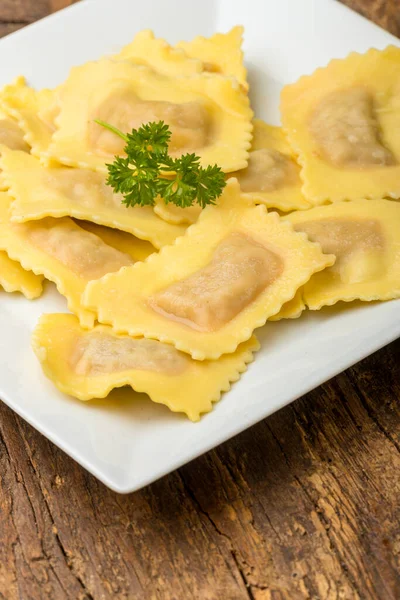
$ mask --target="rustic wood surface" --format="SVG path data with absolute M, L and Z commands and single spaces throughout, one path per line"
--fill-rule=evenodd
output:
M 311 599 L 332 600 L 399 600 L 400 592 L 400 344 L 399 340 L 231 441 L 141 491 L 128 496 L 120 496 L 107 489 L 0 402 L 0 600 L 72 599 L 261 600 Z M 0 34 L 5 34 L 73 2 L 66 0 L 0 0 Z M 345 0 L 346 4 L 400 36 L 400 0 Z

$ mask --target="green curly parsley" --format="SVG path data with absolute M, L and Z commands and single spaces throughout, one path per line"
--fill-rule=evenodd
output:
M 123 202 L 127 207 L 134 206 L 154 206 L 156 197 L 161 196 L 167 204 L 172 203 L 179 207 L 185 208 L 197 203 L 203 208 L 209 204 L 215 204 L 215 200 L 220 196 L 226 184 L 224 174 L 217 165 L 209 166 L 204 168 L 200 166 L 200 158 L 194 154 L 185 154 L 178 158 L 172 158 L 168 153 L 168 148 L 171 136 L 171 132 L 167 124 L 162 121 L 148 123 L 137 129 L 133 129 L 131 133 L 125 134 L 115 127 L 101 120 L 95 122 L 116 134 L 126 142 L 124 150 L 126 157 L 116 157 L 113 163 L 107 164 L 108 174 L 107 184 L 111 186 L 114 191 L 123 195 Z

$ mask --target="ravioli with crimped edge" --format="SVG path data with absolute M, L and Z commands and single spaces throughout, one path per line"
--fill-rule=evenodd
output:
M 260 119 L 254 119 L 253 138 L 247 168 L 232 174 L 238 179 L 243 195 L 256 202 L 271 208 L 276 208 L 284 212 L 307 209 L 312 206 L 304 197 L 301 191 L 302 183 L 300 177 L 300 168 L 295 159 L 281 127 L 269 125 Z
M 319 243 L 324 252 L 336 255 L 336 263 L 322 272 L 314 275 L 302 290 L 302 299 L 309 309 L 317 310 L 326 305 L 332 305 L 339 301 L 363 300 L 361 301 L 388 300 L 400 297 L 400 203 L 388 200 L 362 200 L 350 202 L 345 202 L 314 208 L 308 211 L 293 213 L 284 218 L 298 231 L 305 233 L 311 241 Z
M 43 89 L 38 91 L 28 86 L 24 77 L 18 77 L 14 82 L 5 86 L 0 93 L 0 106 L 5 112 L 13 117 L 24 134 L 24 140 L 30 146 L 32 155 L 43 158 L 44 153 L 48 150 L 55 128 L 55 119 L 58 112 L 58 107 L 57 92 L 49 89 Z M 25 150 L 25 148 L 20 148 L 9 146 L 15 149 Z
M 157 251 L 155 247 L 150 243 L 144 240 L 138 238 L 129 233 L 87 221 L 77 220 L 77 224 L 82 228 L 94 234 L 103 240 L 108 245 L 130 256 L 133 261 L 143 261 L 151 254 Z
M 199 420 L 201 414 L 210 411 L 213 403 L 219 400 L 222 393 L 229 390 L 233 382 L 237 381 L 253 359 L 253 353 L 259 349 L 259 343 L 254 336 L 239 346 L 236 352 L 222 357 L 217 361 L 195 361 L 169 344 L 143 338 L 137 339 L 115 333 L 110 327 L 98 325 L 89 331 L 81 329 L 77 317 L 65 314 L 48 314 L 42 316 L 33 334 L 32 345 L 45 373 L 62 392 L 83 400 L 106 397 L 113 388 L 129 385 L 136 391 L 147 393 L 153 402 L 167 405 L 173 412 L 184 412 L 193 421 Z
M 88 168 L 105 172 L 107 163 L 116 155 L 122 155 L 126 143 L 120 137 L 100 126 L 94 120 L 99 119 L 127 132 L 149 121 L 165 121 L 172 131 L 169 152 L 173 156 L 194 152 L 200 156 L 202 165 L 218 164 L 225 173 L 246 167 L 252 128 L 251 120 L 252 116 L 248 98 L 235 80 L 218 75 L 205 73 L 191 77 L 173 78 L 163 76 L 146 67 L 136 65 L 129 61 L 102 60 L 73 68 L 68 79 L 64 84 L 60 104 L 60 112 L 56 120 L 57 129 L 53 136 L 47 156 L 69 166 Z
M 188 229 L 186 235 L 177 239 L 174 245 L 165 247 L 156 255 L 151 256 L 144 262 L 121 270 L 89 284 L 83 296 L 83 305 L 97 313 L 99 322 L 111 324 L 115 330 L 168 342 L 197 359 L 216 359 L 225 353 L 234 352 L 240 343 L 250 338 L 253 331 L 281 309 L 282 305 L 293 298 L 298 288 L 308 281 L 312 274 L 334 263 L 334 257 L 323 254 L 319 246 L 308 241 L 305 235 L 296 233 L 288 223 L 282 223 L 276 213 L 267 214 L 265 206 L 254 206 L 241 196 L 237 179 L 230 179 L 216 206 L 210 206 L 203 210 L 197 222 Z
M 226 33 L 217 33 L 208 38 L 207 37 L 199 36 L 190 41 L 181 41 L 175 47 L 183 49 L 187 56 L 194 58 L 201 59 L 205 70 L 211 72 L 218 73 L 233 77 L 243 86 L 244 90 L 248 90 L 247 73 L 244 63 L 244 58 L 242 47 L 244 28 L 241 26 L 236 26 Z
M 296 83 L 283 87 L 281 98 L 281 118 L 290 143 L 302 167 L 303 194 L 314 206 L 329 201 L 351 200 L 368 198 L 377 199 L 384 197 L 399 198 L 400 194 L 400 74 L 400 48 L 390 46 L 384 50 L 371 49 L 365 54 L 352 53 L 346 59 L 334 60 L 326 67 L 317 69 L 312 75 L 301 77 Z
M 45 277 L 56 284 L 58 291 L 67 298 L 69 309 L 78 316 L 83 327 L 93 327 L 95 314 L 81 305 L 81 296 L 86 284 L 93 279 L 98 278 L 111 271 L 115 271 L 134 262 L 129 256 L 104 243 L 99 237 L 83 229 L 67 217 L 56 219 L 50 217 L 42 220 L 23 223 L 11 223 L 9 219 L 9 208 L 12 198 L 4 192 L 0 194 L 0 250 L 5 250 L 11 259 L 19 261 L 24 268 Z
M 135 63 L 146 66 L 163 75 L 174 77 L 189 77 L 203 72 L 204 68 L 201 60 L 191 57 L 181 48 L 175 48 L 169 44 L 164 39 L 156 38 L 151 30 L 144 30 L 137 33 L 132 42 L 123 47 L 121 51 L 112 58 L 116 60 L 129 60 Z
M 40 297 L 43 291 L 43 276 L 34 274 L 34 273 L 23 268 L 20 263 L 9 258 L 6 252 L 0 250 L 0 285 L 3 290 L 8 293 L 19 292 L 23 294 L 27 299 L 32 300 Z
M 157 248 L 170 243 L 185 232 L 186 226 L 169 223 L 157 216 L 151 206 L 139 206 L 127 208 L 122 202 L 122 195 L 114 193 L 110 187 L 106 185 L 106 178 L 104 174 L 85 169 L 73 169 L 66 167 L 45 167 L 34 157 L 28 154 L 3 148 L 0 159 L 0 166 L 3 170 L 2 174 L 3 182 L 15 200 L 12 206 L 11 217 L 13 222 L 22 222 L 44 218 L 68 216 L 93 222 L 130 233 L 141 239 L 147 240 Z

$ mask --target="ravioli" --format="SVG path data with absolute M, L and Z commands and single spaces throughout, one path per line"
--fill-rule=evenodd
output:
M 189 207 L 183 208 L 171 203 L 166 204 L 162 198 L 157 198 L 154 208 L 154 212 L 161 218 L 169 223 L 176 224 L 192 224 L 196 222 L 202 210 L 198 204 Z
M 294 84 L 286 86 L 282 91 L 281 102 L 282 123 L 287 133 L 289 141 L 302 166 L 303 194 L 314 206 L 325 202 L 368 198 L 377 199 L 384 197 L 400 198 L 400 78 L 400 48 L 390 46 L 382 51 L 372 49 L 363 55 L 354 53 L 342 60 L 334 60 L 325 68 L 317 69 L 311 76 L 303 76 Z
M 103 240 L 108 245 L 130 256 L 134 262 L 145 260 L 148 256 L 156 251 L 155 247 L 147 241 L 137 238 L 131 234 L 87 221 L 78 221 L 77 224 L 82 228 L 94 234 Z
M 188 42 L 181 41 L 175 47 L 183 49 L 189 57 L 201 59 L 204 65 L 205 70 L 236 78 L 246 91 L 248 89 L 247 74 L 244 64 L 244 58 L 242 49 L 242 45 L 244 29 L 242 26 L 235 26 L 227 34 L 216 33 L 209 38 L 199 36 Z
M 15 121 L 0 110 L 0 155 L 1 153 L 1 147 L 6 147 L 12 149 L 20 150 L 28 153 L 30 149 L 24 139 L 24 133 Z M 0 173 L 0 190 L 5 189 L 3 178 Z
M 115 333 L 110 327 L 99 325 L 90 331 L 82 330 L 76 317 L 66 314 L 48 314 L 42 316 L 33 334 L 32 345 L 45 373 L 61 391 L 82 400 L 106 397 L 113 388 L 129 385 L 136 391 L 147 393 L 152 401 L 165 405 L 174 412 L 183 412 L 193 421 L 199 420 L 201 414 L 210 411 L 213 403 L 219 400 L 222 393 L 229 390 L 232 382 L 237 381 L 253 359 L 253 353 L 259 349 L 259 344 L 255 337 L 240 345 L 235 353 L 221 357 L 219 361 L 195 361 L 169 344 L 143 338 L 137 339 Z
M 24 140 L 28 143 L 31 148 L 31 153 L 38 157 L 42 157 L 44 152 L 48 149 L 55 126 L 54 122 L 58 112 L 58 104 L 57 95 L 55 91 L 48 89 L 44 89 L 37 91 L 27 85 L 24 77 L 18 77 L 13 83 L 4 87 L 0 95 L 0 106 L 4 111 L 15 119 L 20 128 L 24 133 Z M 13 149 L 25 150 L 25 148 L 20 148 L 14 147 Z
M 305 304 L 312 310 L 318 310 L 325 305 L 332 305 L 339 301 L 350 301 L 358 299 L 363 301 L 386 300 L 400 297 L 400 203 L 388 200 L 362 200 L 350 202 L 344 202 L 322 207 L 317 207 L 305 212 L 295 212 L 284 218 L 292 224 L 295 230 L 306 233 L 310 240 L 320 244 L 324 252 L 333 254 L 337 257 L 334 265 L 322 272 L 315 274 L 303 288 L 302 294 Z
M 99 322 L 111 324 L 117 332 L 126 332 L 131 335 L 157 339 L 174 344 L 176 348 L 190 354 L 195 360 L 216 359 L 225 353 L 234 352 L 240 343 L 250 338 L 254 329 L 264 324 L 268 318 L 278 313 L 281 308 L 313 274 L 334 263 L 334 257 L 322 254 L 320 247 L 307 241 L 305 236 L 294 233 L 291 227 L 281 221 L 276 213 L 267 214 L 265 207 L 252 205 L 240 195 L 239 185 L 235 179 L 230 179 L 216 206 L 211 206 L 202 211 L 198 221 L 174 245 L 163 248 L 159 254 L 150 256 L 145 263 L 139 263 L 88 285 L 83 297 L 84 306 L 97 313 Z
M 164 39 L 156 38 L 151 30 L 143 30 L 136 34 L 132 42 L 125 46 L 120 53 L 112 57 L 116 60 L 129 60 L 137 64 L 143 65 L 152 69 L 160 74 L 172 77 L 187 77 L 201 73 L 203 70 L 203 65 L 201 61 L 195 58 L 191 58 L 181 49 L 170 46 Z
M 283 212 L 288 212 L 294 210 L 304 210 L 312 206 L 303 196 L 301 190 L 300 168 L 297 164 L 290 147 L 281 128 L 269 125 L 258 119 L 254 119 L 253 138 L 247 169 L 230 174 L 238 179 L 243 194 L 258 203 L 264 204 L 268 207 L 278 209 Z
M 6 252 L 0 250 L 0 285 L 7 293 L 16 292 L 21 292 L 27 299 L 31 300 L 40 297 L 43 291 L 43 276 L 34 274 L 32 271 L 27 271 L 17 262 L 9 258 Z
M 44 167 L 36 158 L 25 153 L 3 149 L 0 161 L 0 166 L 3 170 L 3 179 L 15 201 L 12 207 L 12 222 L 22 222 L 39 219 L 50 216 L 55 217 L 69 216 L 128 232 L 141 239 L 147 240 L 157 248 L 170 243 L 185 232 L 186 227 L 182 225 L 175 225 L 168 223 L 156 215 L 152 207 L 126 207 L 122 202 L 122 195 L 113 193 L 110 186 L 106 185 L 106 176 L 86 169 L 73 169 L 65 167 Z
M 126 143 L 120 137 L 95 123 L 95 119 L 101 119 L 126 132 L 147 122 L 163 120 L 169 125 L 172 133 L 169 149 L 171 155 L 179 156 L 187 152 L 195 152 L 200 156 L 202 165 L 218 164 L 225 173 L 246 167 L 252 131 L 251 119 L 252 113 L 247 96 L 241 91 L 237 83 L 229 78 L 207 73 L 190 77 L 168 78 L 145 67 L 136 65 L 129 61 L 103 60 L 86 64 L 72 69 L 69 77 L 63 86 L 60 113 L 56 121 L 58 129 L 54 134 L 47 156 L 67 165 L 106 171 L 106 164 L 116 155 L 122 155 Z
M 269 321 L 278 321 L 284 319 L 294 319 L 299 318 L 306 308 L 303 298 L 303 288 L 300 288 L 292 299 L 284 304 L 281 309 L 277 314 L 270 317 Z
M 23 267 L 45 277 L 56 284 L 58 291 L 67 298 L 69 309 L 78 316 L 82 326 L 91 328 L 94 323 L 94 313 L 83 308 L 81 304 L 81 295 L 86 285 L 90 280 L 101 277 L 107 273 L 118 270 L 122 267 L 133 264 L 131 258 L 127 255 L 106 244 L 98 237 L 84 230 L 67 217 L 59 219 L 48 218 L 26 223 L 17 224 L 9 222 L 9 207 L 12 199 L 7 193 L 0 193 L 0 250 L 5 250 L 11 259 L 19 261 Z
M 29 152 L 30 148 L 24 139 L 24 133 L 15 121 L 0 114 L 0 145 L 5 146 L 11 149 L 15 150 L 19 150 Z

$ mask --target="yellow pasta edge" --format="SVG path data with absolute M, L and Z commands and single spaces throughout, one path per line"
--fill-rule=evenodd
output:
M 236 102 L 240 97 L 241 107 L 241 129 L 237 147 L 238 156 L 235 161 L 231 158 L 232 163 L 228 166 L 223 164 L 220 156 L 218 161 L 215 155 L 216 144 L 212 145 L 204 151 L 199 149 L 201 165 L 207 166 L 216 162 L 224 172 L 228 173 L 245 168 L 247 164 L 248 155 L 251 144 L 253 124 L 252 119 L 254 114 L 251 108 L 249 97 L 241 90 L 236 78 L 204 72 L 187 78 L 172 78 L 159 75 L 161 79 L 178 82 L 177 89 L 187 92 L 194 93 L 207 98 L 216 104 L 216 100 L 204 91 L 204 87 L 199 90 L 194 86 L 198 81 L 207 82 L 217 82 L 221 86 L 228 86 L 228 91 L 224 92 L 220 91 L 218 97 L 223 97 L 225 101 L 222 105 L 218 103 L 218 108 L 227 116 L 230 112 L 230 106 L 233 102 L 233 94 L 237 92 Z M 62 108 L 55 119 L 56 130 L 53 135 L 51 144 L 48 150 L 42 154 L 42 158 L 48 161 L 54 160 L 66 166 L 83 168 L 104 173 L 108 172 L 105 165 L 106 159 L 101 159 L 93 154 L 93 163 L 87 160 L 72 158 L 60 153 L 57 146 L 59 139 L 63 139 L 60 134 L 61 130 Z M 142 65 L 136 65 L 136 68 L 148 77 L 152 70 Z M 73 67 L 70 74 L 73 74 L 83 67 Z M 84 66 L 96 64 L 96 60 L 85 64 Z M 232 141 L 228 139 L 225 147 Z M 232 95 L 231 99 L 225 97 Z M 118 61 L 123 63 L 128 61 Z M 185 90 L 184 86 L 189 86 Z
M 185 227 L 177 223 L 169 223 L 170 226 L 176 228 L 171 236 L 165 231 L 151 233 L 149 234 L 142 228 L 132 225 L 129 221 L 124 221 L 122 213 L 119 218 L 113 218 L 107 219 L 104 215 L 111 209 L 105 208 L 103 214 L 101 210 L 96 213 L 91 208 L 67 207 L 52 207 L 48 206 L 46 211 L 40 211 L 28 208 L 27 203 L 19 199 L 19 195 L 14 186 L 13 179 L 8 173 L 8 168 L 6 164 L 7 156 L 18 151 L 13 151 L 5 147 L 0 145 L 0 163 L 1 181 L 5 189 L 14 201 L 11 206 L 11 212 L 10 221 L 13 223 L 22 223 L 28 221 L 40 220 L 47 217 L 61 218 L 62 217 L 70 217 L 80 220 L 89 221 L 96 224 L 129 233 L 142 240 L 150 242 L 157 249 L 169 244 L 177 237 L 182 236 L 185 232 Z M 23 215 L 17 215 L 13 214 L 13 207 L 18 206 L 23 207 Z M 161 225 L 165 226 L 166 221 L 157 215 Z M 43 168 L 49 168 L 42 165 L 40 166 Z
M 113 374 L 114 381 L 103 387 L 102 391 L 97 390 L 95 397 L 91 392 L 86 393 L 73 384 L 66 384 L 59 378 L 55 377 L 53 372 L 47 363 L 47 350 L 41 342 L 42 331 L 46 331 L 48 327 L 46 320 L 54 315 L 42 314 L 32 334 L 31 341 L 31 346 L 41 365 L 44 373 L 55 385 L 61 392 L 74 397 L 82 401 L 88 401 L 94 398 L 98 399 L 107 397 L 113 389 L 129 386 L 136 392 L 147 394 L 152 402 L 166 406 L 173 412 L 180 413 L 184 412 L 192 421 L 198 421 L 201 415 L 211 411 L 214 404 L 220 400 L 222 395 L 230 390 L 233 384 L 239 380 L 241 375 L 247 370 L 249 364 L 254 361 L 254 355 L 260 348 L 260 343 L 254 335 L 246 342 L 247 348 L 243 350 L 238 349 L 238 363 L 219 385 L 217 390 L 206 399 L 207 407 L 199 412 L 186 410 L 176 407 L 173 402 L 162 401 L 149 395 L 147 386 L 134 381 L 137 370 L 133 369 L 120 374 Z M 236 358 L 230 355 L 230 359 Z
M 320 251 L 321 255 L 326 259 L 317 269 L 310 274 L 305 274 L 303 279 L 299 282 L 298 287 L 283 298 L 283 302 L 277 301 L 271 309 L 271 315 L 263 316 L 256 320 L 251 327 L 244 327 L 232 343 L 222 351 L 199 351 L 193 350 L 190 344 L 178 342 L 168 335 L 156 335 L 152 332 L 143 328 L 132 327 L 126 328 L 108 319 L 105 315 L 103 310 L 92 305 L 88 297 L 92 287 L 100 282 L 105 285 L 116 274 L 112 273 L 107 274 L 98 280 L 88 283 L 82 296 L 83 305 L 96 313 L 98 322 L 111 326 L 116 333 L 126 333 L 133 337 L 144 337 L 172 345 L 177 349 L 191 355 L 194 360 L 216 360 L 224 354 L 232 354 L 240 344 L 248 340 L 256 329 L 263 326 L 268 321 L 270 316 L 278 314 L 283 305 L 294 298 L 298 289 L 308 282 L 314 274 L 323 270 L 334 263 L 335 259 L 334 255 L 324 254 L 319 243 L 310 241 L 304 232 L 296 232 L 288 221 L 282 221 L 277 213 L 269 213 L 277 221 L 292 233 Z M 150 255 L 144 262 L 149 263 L 159 259 L 169 252 L 172 247 L 178 246 L 185 242 L 186 237 L 192 237 L 196 224 L 192 224 L 186 231 L 185 235 L 176 239 L 173 244 L 163 247 L 158 253 Z M 141 268 L 143 263 L 137 263 L 128 267 L 122 267 L 118 273 L 122 274 L 126 269 L 132 270 Z M 260 205 L 257 208 L 267 213 L 266 206 Z M 230 181 L 236 181 L 237 186 L 237 180 L 231 179 Z
M 375 195 L 363 193 L 362 197 L 349 199 L 346 196 L 338 195 L 332 200 L 323 196 L 317 196 L 309 191 L 310 187 L 307 178 L 307 160 L 302 156 L 300 147 L 292 136 L 289 128 L 285 126 L 284 118 L 282 119 L 282 126 L 291 147 L 298 163 L 301 167 L 300 176 L 303 184 L 302 189 L 304 196 L 310 203 L 312 207 L 316 207 L 331 204 L 338 202 L 349 202 L 361 199 L 374 200 L 378 200 L 386 197 L 395 200 L 400 199 L 400 192 L 394 193 L 389 190 Z M 332 59 L 324 66 L 318 67 L 310 74 L 306 74 L 299 77 L 295 82 L 285 85 L 281 92 L 280 103 L 280 112 L 283 117 L 282 107 L 283 103 L 283 98 L 287 91 L 299 84 L 304 85 L 309 80 L 332 65 L 343 63 L 352 57 L 357 57 L 380 54 L 381 52 L 392 48 L 399 50 L 394 44 L 390 44 L 384 50 L 380 50 L 376 48 L 371 48 L 366 52 L 351 51 L 346 57 Z

